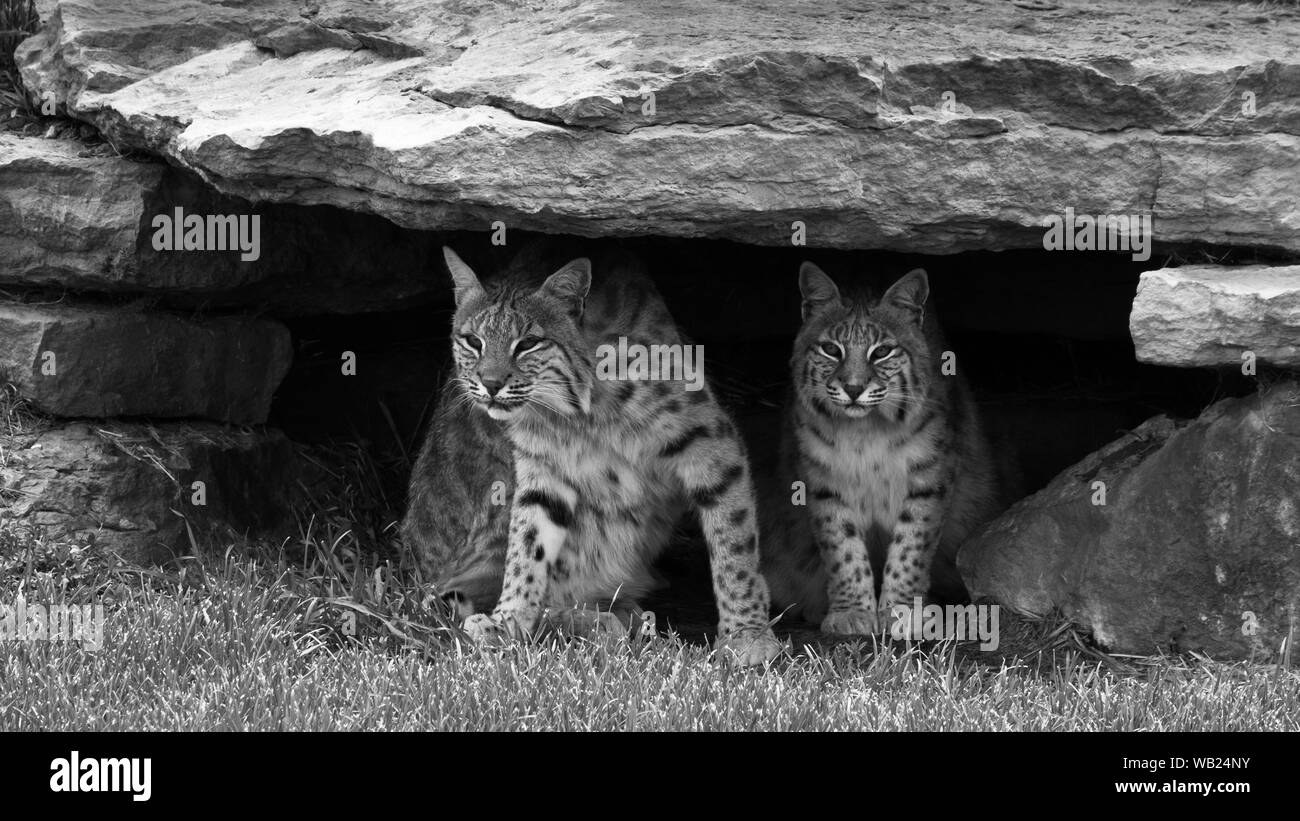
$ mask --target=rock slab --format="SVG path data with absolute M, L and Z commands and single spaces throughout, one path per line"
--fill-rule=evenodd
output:
M 145 211 L 146 199 L 156 190 L 163 173 L 162 166 L 102 156 L 81 156 L 85 147 L 75 142 L 18 137 L 0 132 L 0 281 L 66 285 L 70 287 L 109 287 L 136 278 L 136 247 Z
M 12 382 L 20 396 L 41 412 L 63 417 L 118 417 L 197 418 L 239 424 L 264 423 L 274 393 L 291 364 L 292 349 L 289 331 L 277 321 L 246 317 L 192 318 L 122 306 L 86 306 L 18 304 L 0 304 L 0 381 Z
M 457 244 L 456 234 L 406 231 L 381 218 L 330 208 L 273 203 L 255 205 L 243 199 L 220 194 L 188 172 L 162 164 L 116 157 L 105 146 L 89 147 L 73 141 L 0 134 L 0 285 L 31 286 L 108 294 L 133 293 L 165 295 L 171 305 L 231 308 L 258 305 L 280 314 L 351 313 L 407 307 L 414 301 L 430 301 L 446 291 L 440 260 L 442 244 Z M 258 217 L 262 236 L 257 260 L 242 260 L 240 251 L 166 251 L 153 248 L 156 217 L 175 218 L 178 208 L 183 216 Z
M 1244 354 L 1280 367 L 1300 369 L 1300 266 L 1252 266 L 1230 267 L 1205 265 L 1156 270 L 1141 275 L 1130 318 L 1130 330 L 1139 362 L 1182 367 L 1242 366 Z
M 1199 650 L 1217 658 L 1267 658 L 1300 632 L 1300 383 L 1288 380 L 1250 397 L 1219 401 L 1190 423 L 1157 416 L 1059 475 L 1047 488 L 1022 501 L 971 538 L 960 551 L 957 565 L 973 596 L 1034 616 L 1063 613 L 1111 651 L 1142 654 Z
M 1045 219 L 1063 214 L 1155 215 L 1155 240 L 1300 250 L 1300 215 L 1293 206 L 1300 172 L 1300 10 L 1277 3 L 1267 9 L 1209 4 L 1139 7 L 1121 0 L 1055 0 L 1049 8 L 955 0 L 939 10 L 927 4 L 757 1 L 701 4 L 678 0 L 543 0 L 526 4 L 468 4 L 452 0 L 104 0 L 59 5 L 40 34 L 21 45 L 16 55 L 27 87 L 53 94 L 71 115 L 92 122 L 119 145 L 152 152 L 249 201 L 329 205 L 379 215 L 407 228 L 484 230 L 497 219 L 514 228 L 590 236 L 640 235 L 719 238 L 762 245 L 788 245 L 794 221 L 804 222 L 808 246 L 947 253 L 971 249 L 1042 248 Z
M 53 538 L 117 553 L 130 562 L 149 563 L 192 552 L 192 538 L 198 541 L 213 532 L 282 536 L 292 532 L 292 521 L 286 521 L 292 502 L 286 495 L 294 485 L 295 459 L 291 443 L 277 431 L 240 431 L 209 424 L 173 424 L 157 426 L 116 422 L 95 425 L 77 422 L 24 434 L 4 434 L 0 468 L 0 520 L 30 526 Z

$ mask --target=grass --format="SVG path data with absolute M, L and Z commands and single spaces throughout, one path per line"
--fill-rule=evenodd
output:
M 35 33 L 41 21 L 34 0 L 0 0 L 0 70 L 13 68 L 13 52 L 19 42 Z
M 22 92 L 14 59 L 14 51 L 18 44 L 36 30 L 40 20 L 32 0 L 0 0 L 0 126 L 5 126 L 4 130 L 11 130 L 10 121 L 23 117 L 25 122 L 33 113 L 30 104 Z
M 318 532 L 308 551 L 239 544 L 217 561 L 186 560 L 173 570 L 134 567 L 43 539 L 11 524 L 0 530 L 0 603 L 12 604 L 21 591 L 28 602 L 102 602 L 106 605 L 105 648 L 95 651 L 70 642 L 0 642 L 0 730 L 1265 730 L 1300 729 L 1300 674 L 1282 667 L 1162 658 L 1122 671 L 1095 656 L 1069 648 L 1023 660 L 979 661 L 952 644 L 878 650 L 864 641 L 811 650 L 766 670 L 733 670 L 712 660 L 707 647 L 669 635 L 644 641 L 543 639 L 494 649 L 467 646 L 442 612 L 425 609 L 420 582 L 399 566 L 354 552 L 345 533 Z M 357 615 L 355 632 L 342 628 L 349 613 Z
M 305 449 L 303 455 L 327 481 L 304 489 L 297 538 L 278 545 L 228 538 L 164 567 L 142 567 L 56 539 L 14 521 L 0 523 L 0 603 L 104 604 L 106 646 L 95 651 L 73 641 L 0 641 L 0 731 L 83 730 L 1300 730 L 1300 672 L 1285 666 L 1174 658 L 1115 658 L 1100 652 L 1065 624 L 1003 625 L 1003 655 L 978 653 L 969 643 L 878 647 L 869 642 L 814 643 L 765 670 L 734 670 L 714 660 L 704 643 L 669 633 L 646 640 L 542 638 L 495 649 L 470 646 L 393 538 L 394 498 L 380 448 L 346 444 Z M 9 440 L 41 429 L 47 421 L 5 390 L 0 396 L 0 458 Z
M 34 0 L 0 0 L 0 78 L 9 82 L 0 82 L 0 105 L 25 105 L 16 91 L 16 68 L 14 62 L 14 51 L 20 42 L 35 33 L 40 23 L 39 15 L 35 6 Z
M 142 567 L 57 539 L 13 521 L 0 523 L 0 603 L 104 604 L 106 646 L 96 651 L 72 642 L 0 641 L 0 731 L 227 730 L 974 730 L 1234 731 L 1300 729 L 1300 673 L 1286 665 L 1217 662 L 1193 658 L 1116 658 L 1101 652 L 1066 624 L 1003 624 L 1003 655 L 978 653 L 969 643 L 878 647 L 869 642 L 814 643 L 766 670 L 733 670 L 715 661 L 701 641 L 668 633 L 648 640 L 565 640 L 552 636 L 495 649 L 470 646 L 393 539 L 393 520 L 402 503 L 392 478 L 407 471 L 398 437 L 386 446 L 351 443 L 302 449 L 304 458 L 326 480 L 303 488 L 297 538 L 278 545 L 227 537 L 165 567 Z M 51 423 L 7 390 L 0 390 L 0 465 L 11 440 L 32 435 Z

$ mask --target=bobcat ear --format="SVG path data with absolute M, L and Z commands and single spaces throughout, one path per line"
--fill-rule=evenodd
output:
M 473 271 L 451 248 L 444 246 L 443 251 L 445 262 L 454 282 L 454 295 L 457 306 L 463 304 L 467 299 L 483 290 L 477 277 Z
M 923 309 L 929 293 L 928 276 L 924 269 L 914 269 L 890 286 L 880 301 L 915 315 L 917 323 L 920 324 L 923 318 Z
M 587 258 L 578 258 L 568 263 L 551 275 L 540 288 L 539 292 L 563 303 L 570 314 L 576 319 L 581 317 L 591 283 L 591 261 Z
M 831 278 L 812 262 L 804 261 L 799 270 L 799 286 L 803 297 L 802 306 L 802 317 L 805 321 L 809 316 L 827 306 L 841 301 L 840 291 Z

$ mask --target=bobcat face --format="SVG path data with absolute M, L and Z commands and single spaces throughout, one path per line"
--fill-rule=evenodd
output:
M 524 409 L 530 401 L 543 401 L 540 397 L 554 392 L 552 388 L 566 378 L 562 369 L 566 360 L 556 338 L 564 335 L 546 328 L 525 310 L 511 305 L 491 304 L 470 317 L 453 330 L 453 353 L 459 380 L 467 396 L 494 418 L 504 419 Z
M 579 324 L 590 281 L 590 263 L 585 259 L 574 260 L 547 279 L 541 287 L 531 290 L 484 290 L 472 270 L 449 249 L 443 250 L 456 287 L 457 309 L 453 319 L 452 338 L 457 377 L 466 397 L 496 420 L 509 420 L 529 412 L 553 412 L 565 415 L 589 411 L 594 368 L 590 354 L 583 349 Z
M 821 414 L 859 420 L 875 415 L 890 421 L 901 421 L 910 410 L 925 405 L 930 389 L 927 367 L 931 355 L 921 330 L 921 311 L 929 288 L 924 271 L 914 271 L 892 286 L 879 301 L 843 299 L 836 285 L 824 273 L 808 262 L 800 272 L 800 284 L 804 299 L 804 325 L 797 338 L 792 363 L 797 393 L 802 402 Z
M 890 331 L 857 312 L 853 312 L 845 319 L 827 327 L 805 353 L 807 364 L 807 390 L 824 394 L 829 403 L 839 407 L 846 416 L 858 418 L 868 415 L 875 407 L 899 398 L 908 383 L 905 375 L 910 365 L 910 356 Z

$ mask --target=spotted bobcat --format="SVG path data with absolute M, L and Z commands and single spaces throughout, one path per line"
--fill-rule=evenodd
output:
M 496 583 L 502 590 L 491 614 L 470 614 L 463 626 L 475 639 L 528 633 L 545 609 L 634 604 L 653 585 L 651 564 L 670 539 L 676 521 L 690 509 L 698 513 L 709 551 L 719 619 L 718 644 L 735 661 L 752 665 L 772 659 L 782 650 L 769 625 L 769 593 L 759 569 L 755 504 L 747 456 L 732 420 L 703 380 L 622 378 L 599 370 L 598 358 L 622 345 L 681 345 L 683 341 L 662 300 L 647 277 L 630 261 L 600 272 L 596 288 L 589 259 L 574 259 L 540 283 L 525 263 L 486 285 L 451 249 L 443 249 L 457 304 L 451 332 L 457 378 L 443 394 L 444 408 L 415 469 L 404 539 L 420 555 L 455 559 L 434 570 L 445 594 L 476 604 Z M 458 526 L 446 525 L 436 511 L 447 485 L 458 481 L 439 460 L 451 456 L 465 495 L 483 498 L 501 467 L 501 450 L 485 442 L 481 464 L 472 459 L 475 443 L 492 436 L 492 424 L 504 434 L 513 468 L 503 562 L 491 513 L 479 509 Z M 447 546 L 446 537 L 481 542 Z M 446 500 L 463 507 L 461 496 Z
M 869 634 L 889 630 L 890 608 L 931 592 L 950 599 L 964 593 L 952 562 L 957 547 L 975 526 L 996 513 L 995 471 L 969 389 L 960 375 L 942 373 L 943 337 L 935 319 L 924 310 L 930 288 L 924 270 L 910 271 L 876 300 L 867 295 L 844 298 L 833 280 L 810 262 L 800 269 L 803 320 L 791 361 L 793 387 L 784 412 L 779 467 L 764 495 L 763 564 L 777 606 L 799 612 L 831 634 Z M 806 490 L 806 506 L 796 495 L 800 486 Z

